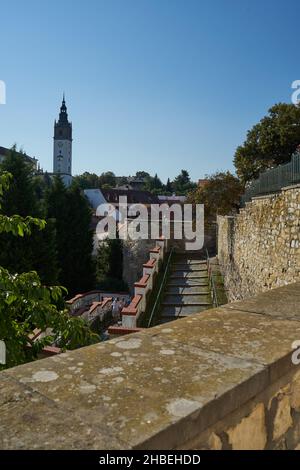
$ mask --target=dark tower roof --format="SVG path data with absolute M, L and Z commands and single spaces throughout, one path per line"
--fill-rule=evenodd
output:
M 62 104 L 60 110 L 58 125 L 59 124 L 69 124 L 68 120 L 68 116 L 66 104 L 65 99 L 65 95 L 64 93 L 63 98 Z
M 68 140 L 72 140 L 72 123 L 68 121 L 68 116 L 66 103 L 65 98 L 65 94 L 63 94 L 63 98 L 61 107 L 60 108 L 59 119 L 57 122 L 55 119 L 54 128 L 54 139 L 62 140 L 66 139 Z

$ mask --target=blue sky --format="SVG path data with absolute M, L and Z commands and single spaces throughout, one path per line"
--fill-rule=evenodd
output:
M 225 169 L 233 170 L 232 158 L 236 147 L 243 142 L 247 130 L 263 116 L 271 105 L 280 101 L 290 102 L 292 81 L 300 78 L 299 43 L 299 21 L 300 5 L 298 1 L 240 0 L 62 0 L 42 1 L 38 0 L 12 0 L 1 3 L 0 80 L 5 80 L 7 88 L 7 104 L 0 106 L 0 146 L 10 146 L 15 142 L 29 154 L 37 156 L 45 170 L 52 171 L 52 153 L 53 121 L 57 118 L 63 91 L 65 91 L 69 114 L 74 127 L 73 160 L 74 175 L 86 171 L 101 173 L 112 169 L 117 175 L 135 174 L 138 169 L 159 174 L 164 181 L 177 175 L 182 168 L 187 169 L 195 180 L 215 171 Z

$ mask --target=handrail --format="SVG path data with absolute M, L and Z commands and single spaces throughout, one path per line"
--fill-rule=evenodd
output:
M 212 272 L 212 268 L 211 266 L 209 254 L 207 249 L 206 247 L 207 264 L 208 276 L 211 294 L 213 305 L 213 307 L 218 307 L 219 305 L 216 287 Z
M 172 256 L 174 251 L 174 247 L 172 247 L 170 251 L 169 257 L 167 263 L 162 281 L 156 300 L 151 312 L 150 318 L 148 324 L 148 328 L 150 328 L 154 317 L 154 315 L 156 312 L 158 304 L 159 304 L 162 292 L 165 286 L 166 281 L 170 266 Z

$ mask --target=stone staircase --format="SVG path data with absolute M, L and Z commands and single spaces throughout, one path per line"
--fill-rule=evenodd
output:
M 175 254 L 173 258 L 169 278 L 166 286 L 163 300 L 161 306 L 161 323 L 165 323 L 180 318 L 195 314 L 208 309 L 212 307 L 212 303 L 209 288 L 207 266 L 207 262 L 197 254 L 188 252 L 180 254 Z

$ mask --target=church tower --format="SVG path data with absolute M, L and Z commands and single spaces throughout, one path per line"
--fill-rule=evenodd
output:
M 59 175 L 60 175 L 66 186 L 70 185 L 72 181 L 72 123 L 68 121 L 67 107 L 65 101 L 65 95 L 63 95 L 62 105 L 60 109 L 59 120 L 54 122 L 54 143 L 53 166 L 53 173 Z

